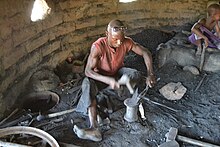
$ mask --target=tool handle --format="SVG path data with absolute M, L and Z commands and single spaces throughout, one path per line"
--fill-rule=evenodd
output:
M 48 118 L 50 118 L 60 116 L 66 114 L 71 113 L 75 111 L 75 108 L 74 108 L 72 109 L 71 109 L 59 112 L 48 114 Z
M 62 115 L 74 112 L 76 109 L 74 108 L 72 109 L 71 109 L 59 112 L 49 114 L 45 115 L 41 115 L 37 116 L 37 120 L 39 121 L 49 118 L 57 117 Z
M 205 142 L 204 142 L 190 138 L 179 135 L 177 135 L 177 140 L 191 144 L 196 145 L 203 147 L 220 147 L 220 146 L 212 144 Z

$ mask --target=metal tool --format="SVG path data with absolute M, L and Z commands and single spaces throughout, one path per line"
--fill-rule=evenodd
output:
M 179 111 L 175 109 L 165 105 L 152 100 L 151 100 L 148 98 L 144 96 L 140 96 L 141 98 L 150 102 L 154 104 L 168 109 L 175 112 L 177 112 Z
M 46 119 L 57 117 L 63 115 L 74 112 L 75 110 L 75 108 L 71 109 L 59 112 L 48 114 L 45 115 L 41 115 L 41 114 L 36 117 L 37 120 L 40 121 Z
M 130 83 L 130 77 L 129 79 L 128 75 L 124 74 L 122 76 L 118 81 L 119 84 L 122 85 L 126 85 L 126 86 L 128 89 L 131 95 L 132 94 L 134 93 L 134 89 L 132 87 Z
M 1 129 L 0 130 L 0 137 L 8 136 L 9 135 L 22 134 L 26 134 L 35 136 L 42 139 L 48 143 L 51 147 L 60 147 L 57 141 L 48 133 L 40 129 L 34 127 L 20 126 L 12 126 L 14 127 L 9 127 Z M 4 144 L 0 144 L 0 146 L 3 145 L 4 147 Z M 18 147 L 17 145 L 16 147 Z
M 166 136 L 166 142 L 158 146 L 161 147 L 179 147 L 179 145 L 177 141 L 174 139 L 178 139 L 176 140 L 184 142 L 191 144 L 203 147 L 220 147 L 220 146 L 205 142 L 204 142 L 190 138 L 184 136 L 178 135 L 177 136 L 178 130 L 179 129 L 171 127 L 169 131 L 165 136 Z
M 133 94 L 132 98 L 129 98 L 124 101 L 124 103 L 126 106 L 126 112 L 124 116 L 124 119 L 129 122 L 134 122 L 138 120 L 138 116 L 137 113 L 140 107 L 141 110 L 142 108 L 141 114 L 143 115 L 143 107 L 140 102 L 141 96 L 146 94 L 146 93 L 148 90 L 148 85 L 139 95 L 138 93 L 138 89 L 136 89 L 134 94 Z M 143 117 L 145 116 L 141 116 Z
M 138 108 L 138 104 L 130 103 L 129 99 L 131 98 L 129 98 L 125 100 L 124 103 L 126 106 L 126 112 L 124 116 L 124 119 L 128 122 L 134 122 L 138 120 L 138 114 L 137 116 Z

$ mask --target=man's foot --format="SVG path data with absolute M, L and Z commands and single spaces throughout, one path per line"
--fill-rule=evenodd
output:
M 73 130 L 78 137 L 82 139 L 86 139 L 90 140 L 95 141 L 97 142 L 102 140 L 102 136 L 99 130 L 97 129 L 81 129 L 77 126 L 75 124 Z

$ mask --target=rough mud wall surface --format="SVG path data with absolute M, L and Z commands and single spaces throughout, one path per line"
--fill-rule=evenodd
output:
M 30 18 L 32 6 L 34 1 L 22 0 L 11 1 L 3 0 L 0 3 L 0 28 L 1 26 L 0 35 L 0 43 L 1 47 L 0 58 L 0 104 L 3 112 L 10 105 L 20 92 L 24 89 L 25 85 L 29 78 L 36 70 L 42 66 L 47 65 L 54 67 L 57 63 L 66 58 L 70 52 L 73 52 L 76 57 L 80 54 L 85 54 L 88 50 L 92 42 L 100 36 L 103 36 L 106 25 L 112 18 L 118 18 L 128 23 L 129 29 L 134 30 L 149 27 L 156 27 L 168 25 L 180 25 L 187 22 L 196 20 L 199 15 L 204 15 L 207 0 L 201 1 L 198 0 L 194 1 L 172 1 L 168 0 L 160 1 L 150 1 L 140 0 L 136 2 L 125 4 L 120 3 L 116 0 L 106 1 L 107 0 L 96 1 L 88 0 L 76 1 L 67 0 L 63 1 L 48 1 L 49 5 L 52 9 L 52 13 L 45 20 L 37 22 L 31 22 Z

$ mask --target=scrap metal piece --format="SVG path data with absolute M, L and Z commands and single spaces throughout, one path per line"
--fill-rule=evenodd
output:
M 179 135 L 177 135 L 178 129 L 176 128 L 171 127 L 169 131 L 165 136 L 166 136 L 166 141 L 168 142 L 163 143 L 160 145 L 158 146 L 160 147 L 171 147 L 171 146 L 170 145 L 170 143 L 174 145 L 175 146 L 172 146 L 173 147 L 179 147 L 179 144 L 174 143 L 177 141 L 175 140 L 180 141 L 191 144 L 203 147 L 220 147 L 220 146 L 205 142 L 194 139 L 187 137 Z
M 133 97 L 129 99 L 130 103 L 137 104 L 139 103 L 142 98 L 147 92 L 149 88 L 147 85 L 146 88 L 138 94 L 138 88 L 137 88 L 132 96 Z
M 202 78 L 194 91 L 195 92 L 199 89 L 202 84 L 204 80 L 207 75 L 208 74 L 204 74 L 203 78 Z
M 17 113 L 19 109 L 17 107 L 14 111 L 5 118 L 0 122 L 0 125 L 4 124 L 8 119 L 16 113 Z
M 170 141 L 163 143 L 157 147 L 179 147 L 179 146 L 178 142 L 174 140 L 175 141 Z
M 124 119 L 129 122 L 134 122 L 138 120 L 138 116 L 137 114 L 138 110 L 139 110 L 142 116 L 140 116 L 144 119 L 146 119 L 146 117 L 144 115 L 144 110 L 142 104 L 141 105 L 140 101 L 142 97 L 141 96 L 146 94 L 146 91 L 147 93 L 149 87 L 147 86 L 139 95 L 138 92 L 138 87 L 135 91 L 132 97 L 133 98 L 129 98 L 124 101 L 124 103 L 126 106 L 126 112 L 124 116 Z
M 138 120 L 138 114 L 137 116 L 138 108 L 138 104 L 134 103 L 133 103 L 130 101 L 128 101 L 132 98 L 127 98 L 124 102 L 124 103 L 126 106 L 126 112 L 124 116 L 124 119 L 128 122 L 134 122 Z
M 16 126 L 14 127 L 9 127 L 2 129 L 0 129 L 0 137 L 3 137 L 8 135 L 19 134 L 28 134 L 36 136 L 46 141 L 50 146 L 55 147 L 60 147 L 57 141 L 48 133 L 40 129 L 32 127 L 20 126 Z
M 140 103 L 139 106 L 139 111 L 141 115 L 142 120 L 146 120 L 144 108 L 142 103 Z
M 173 112 L 177 112 L 179 111 L 175 109 L 160 103 L 149 99 L 149 98 L 142 96 L 140 97 L 143 98 L 143 99 L 148 101 L 156 105 L 161 106 L 170 110 L 175 111 Z
M 63 115 L 74 112 L 76 109 L 75 108 L 71 108 L 73 109 L 66 110 L 59 112 L 49 114 L 45 115 L 41 115 L 41 114 L 36 117 L 38 118 L 35 118 L 39 121 L 46 119 L 57 117 Z
M 172 126 L 169 130 L 169 132 L 165 134 L 166 140 L 166 142 L 175 140 L 175 139 L 177 135 L 178 129 L 173 127 Z

